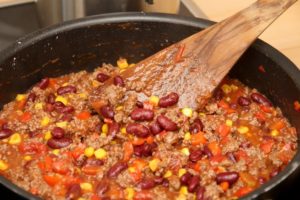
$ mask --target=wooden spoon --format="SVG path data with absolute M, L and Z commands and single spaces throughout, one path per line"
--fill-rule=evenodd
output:
M 212 94 L 214 90 L 233 66 L 240 57 L 258 36 L 281 14 L 297 0 L 258 0 L 249 7 L 222 21 L 177 43 L 170 46 L 149 57 L 124 71 L 120 75 L 126 84 L 126 88 L 132 92 L 136 92 L 140 101 L 148 99 L 152 94 L 161 97 L 166 95 L 171 92 L 175 92 L 180 95 L 178 106 L 183 107 L 199 108 L 203 107 Z M 103 86 L 102 89 L 114 83 L 111 77 Z

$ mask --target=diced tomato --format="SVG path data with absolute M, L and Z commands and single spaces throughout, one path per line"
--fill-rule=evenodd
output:
M 45 168 L 46 171 L 52 171 L 53 161 L 53 160 L 50 156 L 46 156 L 44 160 Z
M 183 44 L 181 44 L 175 57 L 174 61 L 175 63 L 179 62 L 182 58 L 183 53 L 185 48 L 185 45 Z
M 147 165 L 147 161 L 146 161 L 142 159 L 138 159 L 140 158 L 136 159 L 135 159 L 132 164 L 132 166 L 139 170 L 140 170 L 144 169 Z
M 245 151 L 243 150 L 237 150 L 239 151 L 235 152 L 235 156 L 237 159 L 238 160 L 245 160 L 247 163 L 249 159 L 249 157 Z
M 231 128 L 225 124 L 221 124 L 217 129 L 218 134 L 219 132 L 220 137 L 224 137 L 228 135 L 230 132 Z
M 20 152 L 20 153 L 27 154 L 40 154 L 38 153 L 42 154 L 46 152 L 47 150 L 47 149 L 46 145 L 38 142 L 23 143 L 23 142 L 19 144 L 18 148 Z
M 146 109 L 153 110 L 154 105 L 148 101 L 145 101 L 143 104 L 143 108 Z
M 226 157 L 222 155 L 218 155 L 214 156 L 210 158 L 211 162 L 219 162 L 217 163 L 221 162 L 226 159 Z
M 210 143 L 209 142 L 208 147 L 214 156 L 219 155 L 222 153 L 221 149 L 218 143 L 218 142 L 215 141 Z
M 88 166 L 90 165 L 82 167 L 82 169 L 81 169 L 84 174 L 91 175 L 95 175 L 102 169 L 98 166 Z
M 295 101 L 294 103 L 294 107 L 295 111 L 300 112 L 300 105 L 299 101 Z
M 23 110 L 26 104 L 27 99 L 26 101 L 26 99 L 21 99 L 23 100 L 18 101 L 16 105 L 16 108 L 19 110 Z
M 104 122 L 107 124 L 112 124 L 113 122 L 114 121 L 108 118 L 104 118 Z
M 256 180 L 250 173 L 244 172 L 240 172 L 239 175 L 240 173 L 240 177 L 243 182 L 248 186 L 251 187 L 255 187 L 257 183 L 256 184 Z
M 72 155 L 74 159 L 76 159 L 81 155 L 85 152 L 84 151 L 85 147 L 83 146 L 78 146 L 72 151 Z
M 86 111 L 83 111 L 76 115 L 77 118 L 81 120 L 86 120 L 90 118 L 91 116 L 90 112 Z
M 240 188 L 235 194 L 235 196 L 240 197 L 244 196 L 249 193 L 253 190 L 253 188 L 247 186 Z
M 53 78 L 50 78 L 49 81 L 49 87 L 54 90 L 56 89 L 57 80 Z
M 265 153 L 267 154 L 270 153 L 274 144 L 274 141 L 270 139 L 268 140 L 263 141 L 260 145 L 260 149 Z
M 273 129 L 280 130 L 285 127 L 285 124 L 283 120 L 278 120 L 280 121 L 276 121 L 270 125 L 270 129 L 275 130 Z
M 146 142 L 149 144 L 151 144 L 155 141 L 154 140 L 153 136 L 149 136 L 146 138 Z
M 191 144 L 194 146 L 201 144 L 205 144 L 207 143 L 207 139 L 204 137 L 204 133 L 200 131 L 201 132 L 199 132 L 196 134 L 191 134 Z
M 70 176 L 67 175 L 66 177 L 65 175 L 63 181 L 65 186 L 67 187 L 74 184 L 78 184 L 82 182 L 82 180 L 78 177 L 74 177 L 74 175 L 70 175 Z
M 137 182 L 141 180 L 142 176 L 142 171 L 138 170 L 133 171 L 135 172 L 129 172 L 130 176 L 132 177 L 135 182 Z
M 135 193 L 134 200 L 152 200 L 153 198 L 153 196 L 150 191 L 146 190 L 141 190 L 143 191 L 139 191 Z
M 226 109 L 230 108 L 228 103 L 226 101 L 222 100 L 220 100 L 218 104 L 218 106 L 224 109 Z
M 91 200 L 102 200 L 95 194 L 93 194 L 91 198 Z
M 58 173 L 63 175 L 68 173 L 69 171 L 68 166 L 66 161 L 60 160 L 61 161 L 56 161 L 52 163 L 52 168 L 54 172 Z
M 267 113 L 271 113 L 272 111 L 271 107 L 263 105 L 260 105 L 260 109 L 263 111 Z
M 260 112 L 259 112 L 255 114 L 255 117 L 260 121 L 266 121 L 266 117 L 264 113 Z
M 130 159 L 133 154 L 133 150 L 134 152 L 133 146 L 131 142 L 124 142 L 123 146 L 124 150 L 124 154 L 123 159 L 125 161 L 131 160 Z
M 229 183 L 226 181 L 227 182 L 222 182 L 220 185 L 220 186 L 225 193 L 227 191 L 229 187 Z
M 54 176 L 50 175 L 44 175 L 43 178 L 46 183 L 50 186 L 52 187 L 59 183 L 61 179 L 60 177 L 53 175 Z
M 105 101 L 101 100 L 97 101 L 95 101 L 91 103 L 92 107 L 96 110 L 99 111 L 102 106 L 106 105 Z
M 31 113 L 29 112 L 25 112 L 20 116 L 19 120 L 21 120 L 19 121 L 25 123 L 29 121 L 32 117 Z

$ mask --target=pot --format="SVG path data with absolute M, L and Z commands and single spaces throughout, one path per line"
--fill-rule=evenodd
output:
M 136 13 L 118 13 L 114 14 L 102 15 L 76 20 L 40 30 L 20 39 L 16 43 L 0 53 L 0 107 L 12 100 L 18 93 L 24 92 L 43 77 L 52 77 L 82 70 L 92 70 L 103 62 L 114 63 L 121 56 L 126 58 L 131 62 L 137 62 L 165 47 L 186 37 L 212 24 L 212 22 L 194 18 L 185 18 L 173 15 Z M 277 106 L 281 108 L 284 114 L 298 131 L 300 138 L 300 114 L 294 110 L 293 102 L 300 99 L 300 73 L 294 64 L 278 51 L 262 41 L 257 40 L 246 52 L 230 72 L 230 76 L 238 79 L 248 86 L 256 88 L 265 95 Z M 280 193 L 286 195 L 290 193 L 286 189 L 291 187 L 299 177 L 300 167 L 300 150 L 286 168 L 270 181 L 248 195 L 242 199 L 258 199 L 275 198 Z M 17 198 L 38 199 L 16 186 L 3 177 L 0 177 L 0 183 L 7 189 L 1 193 L 12 191 L 11 195 L 16 194 Z M 266 70 L 265 74 L 258 69 L 262 64 Z

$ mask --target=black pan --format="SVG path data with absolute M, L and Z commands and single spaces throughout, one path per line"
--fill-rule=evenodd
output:
M 194 18 L 185 18 L 172 15 L 136 13 L 119 13 L 117 14 L 101 15 L 73 21 L 50 27 L 36 32 L 22 38 L 13 45 L 0 53 L 0 107 L 14 98 L 16 94 L 24 92 L 43 77 L 51 77 L 79 71 L 84 69 L 90 71 L 104 62 L 113 64 L 120 56 L 125 57 L 131 62 L 137 62 L 165 47 L 202 29 L 213 23 L 208 21 Z M 283 55 L 269 45 L 258 39 L 249 49 L 230 72 L 230 76 L 236 78 L 251 87 L 255 87 L 268 96 L 276 106 L 280 107 L 285 115 L 296 128 L 300 135 L 300 114 L 293 109 L 293 102 L 300 99 L 300 73 L 296 66 Z M 278 198 L 281 193 L 286 197 L 291 191 L 286 188 L 292 188 L 299 176 L 300 154 L 298 149 L 297 154 L 289 165 L 273 179 L 245 197 L 243 199 L 255 199 Z M 14 185 L 4 178 L 0 176 L 0 183 L 3 185 L 1 195 L 9 194 L 9 199 L 13 199 L 14 193 L 18 198 L 37 199 L 28 193 Z M 261 65 L 265 66 L 266 73 L 262 73 L 257 69 Z

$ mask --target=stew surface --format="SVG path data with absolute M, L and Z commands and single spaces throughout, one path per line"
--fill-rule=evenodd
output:
M 7 104 L 0 113 L 0 174 L 31 193 L 44 199 L 93 200 L 122 199 L 161 199 L 193 200 L 212 199 L 236 199 L 247 194 L 277 175 L 289 162 L 295 154 L 297 147 L 297 136 L 296 131 L 282 114 L 279 108 L 275 108 L 269 100 L 255 89 L 251 89 L 236 80 L 226 79 L 216 91 L 214 96 L 203 110 L 193 110 L 189 108 L 179 108 L 175 105 L 180 97 L 174 90 L 162 97 L 152 96 L 146 101 L 140 102 L 136 95 L 126 91 L 126 82 L 118 75 L 120 71 L 130 66 L 125 59 L 119 59 L 116 67 L 106 64 L 91 73 L 83 71 L 55 78 L 44 78 L 25 94 L 18 94 L 15 100 Z M 111 77 L 115 83 L 103 91 L 100 86 Z

